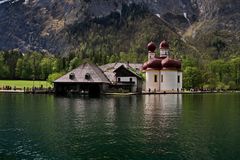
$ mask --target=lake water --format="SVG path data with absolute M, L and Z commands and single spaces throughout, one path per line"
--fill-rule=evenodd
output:
M 227 94 L 183 95 L 156 95 L 134 96 L 103 96 L 100 98 L 76 97 L 57 97 L 50 95 L 0 94 L 0 159 L 90 159 L 94 160 L 103 159 L 152 159 L 176 160 L 199 159 L 206 160 L 211 159 L 219 159 L 233 160 L 240 159 L 240 94 L 229 93 Z

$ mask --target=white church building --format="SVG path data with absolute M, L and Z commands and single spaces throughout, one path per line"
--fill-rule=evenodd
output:
M 143 66 L 142 71 L 145 72 L 146 76 L 146 92 L 177 92 L 182 90 L 182 79 L 181 62 L 178 60 L 172 59 L 170 58 L 169 45 L 166 41 L 162 41 L 159 46 L 160 50 L 160 55 L 155 54 L 156 46 L 152 41 L 148 45 L 148 62 L 145 62 Z

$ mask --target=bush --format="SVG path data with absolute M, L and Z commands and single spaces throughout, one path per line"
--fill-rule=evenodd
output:
M 63 73 L 53 73 L 49 75 L 47 81 L 52 84 L 53 82 L 65 74 Z
M 234 81 L 230 81 L 229 83 L 228 81 L 229 89 L 232 90 L 236 90 L 237 88 L 237 86 L 235 82 Z
M 223 84 L 225 83 L 220 82 L 218 82 L 216 88 L 218 90 L 227 90 L 231 87 L 228 85 Z

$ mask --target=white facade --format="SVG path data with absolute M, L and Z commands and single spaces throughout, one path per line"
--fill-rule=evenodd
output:
M 117 77 L 117 82 L 134 82 L 135 85 L 137 85 L 137 78 L 135 77 Z
M 122 83 L 129 83 L 134 82 L 134 86 L 132 88 L 132 92 L 137 92 L 137 90 L 138 82 L 137 77 L 116 77 L 117 79 L 118 84 L 119 82 Z
M 159 92 L 160 90 L 160 71 L 156 70 L 150 70 L 146 71 L 146 91 L 149 92 L 154 92 L 152 91 Z
M 167 49 L 160 49 L 160 57 L 165 57 L 169 56 L 169 50 Z
M 182 73 L 181 71 L 173 70 L 147 70 L 146 73 L 146 92 L 152 92 L 171 91 L 181 91 L 182 89 Z
M 181 72 L 174 70 L 161 70 L 161 90 L 164 91 L 181 91 L 182 87 L 182 72 Z
M 148 56 L 148 60 L 150 60 L 154 58 L 156 54 L 153 52 L 149 51 Z

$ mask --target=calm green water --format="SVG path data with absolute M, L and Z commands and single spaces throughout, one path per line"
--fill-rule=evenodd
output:
M 0 94 L 0 159 L 106 159 L 174 159 L 178 160 L 185 159 L 200 159 L 204 160 L 213 159 L 220 159 L 233 160 L 240 159 L 240 94 L 218 94 L 196 95 L 166 95 L 107 97 L 102 97 L 98 99 L 93 99 L 81 97 L 64 98 L 46 95 Z

